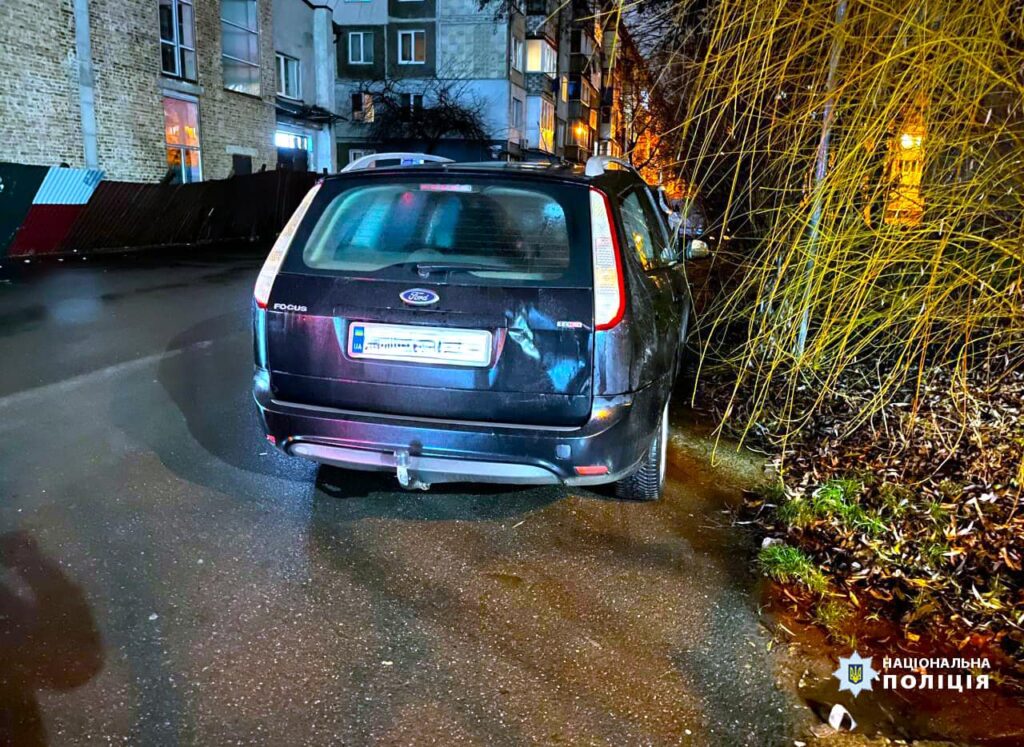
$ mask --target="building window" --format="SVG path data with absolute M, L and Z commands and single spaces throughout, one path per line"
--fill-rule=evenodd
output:
M 568 102 L 568 76 L 564 74 L 561 78 L 561 98 L 563 102 Z
M 351 149 L 349 152 L 349 164 L 363 157 L 375 154 L 377 150 L 369 149 Z
M 306 136 L 282 130 L 277 130 L 274 135 L 274 139 L 275 147 L 280 148 L 304 150 L 310 150 L 310 138 Z
M 276 56 L 276 94 L 291 99 L 301 99 L 301 72 L 299 60 L 279 53 Z
M 171 97 L 164 97 L 163 101 L 165 124 L 165 144 L 169 183 L 174 184 L 190 183 L 201 181 L 201 166 L 198 103 L 194 100 Z
M 542 98 L 539 127 L 539 149 L 554 153 L 555 106 L 552 102 Z
M 351 94 L 352 106 L 352 121 L 370 123 L 374 121 L 374 104 L 372 94 L 361 92 Z
M 401 93 L 399 100 L 401 109 L 406 113 L 412 113 L 421 111 L 423 107 L 423 95 L 419 94 Z
M 348 36 L 348 60 L 350 64 L 372 64 L 374 51 L 373 42 L 373 32 L 350 32 Z
M 531 39 L 526 41 L 527 49 L 526 71 L 532 73 L 545 73 L 552 76 L 556 75 L 557 53 L 553 46 L 545 40 L 537 39 Z
M 196 67 L 194 8 L 191 0 L 159 0 L 161 60 L 162 72 L 166 75 L 193 81 L 197 80 Z
M 399 49 L 398 62 L 403 65 L 412 64 L 425 64 L 426 60 L 425 43 L 425 30 L 411 30 L 409 31 L 398 31 L 398 37 Z
M 258 23 L 258 8 L 256 0 L 221 0 L 222 62 L 224 85 L 226 89 L 241 93 L 257 96 L 261 94 L 260 75 L 260 57 Z
M 523 68 L 523 50 L 524 48 L 523 41 L 513 36 L 511 39 L 511 66 L 513 70 L 522 72 Z
M 522 100 L 513 97 L 512 102 L 512 127 L 518 130 L 522 130 L 524 122 L 524 104 Z

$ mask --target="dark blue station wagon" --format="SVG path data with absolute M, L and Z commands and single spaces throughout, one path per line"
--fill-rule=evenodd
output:
M 613 159 L 596 157 L 584 169 L 536 164 L 461 164 L 421 155 L 416 165 L 381 166 L 382 154 L 319 183 L 303 200 L 266 260 L 254 293 L 255 398 L 270 441 L 288 454 L 347 469 L 391 471 L 407 489 L 454 481 L 586 485 L 613 483 L 619 497 L 648 501 L 660 497 L 665 473 L 669 399 L 682 355 L 691 305 L 683 259 L 655 194 L 636 172 Z

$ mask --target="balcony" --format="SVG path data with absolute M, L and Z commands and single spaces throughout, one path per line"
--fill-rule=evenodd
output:
M 595 72 L 599 70 L 599 60 L 592 55 L 581 53 L 571 53 L 569 59 L 569 72 L 575 74 L 584 74 L 590 76 Z
M 589 149 L 584 147 L 572 144 L 567 144 L 564 149 L 564 157 L 566 161 L 577 163 L 585 163 L 588 158 L 592 155 Z

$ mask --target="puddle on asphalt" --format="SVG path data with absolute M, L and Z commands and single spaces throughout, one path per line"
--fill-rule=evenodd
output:
M 924 638 L 911 645 L 906 642 L 897 625 L 889 621 L 860 620 L 843 633 L 855 634 L 859 654 L 873 659 L 875 669 L 881 670 L 881 658 L 970 658 L 987 657 L 990 662 L 991 688 L 986 690 L 912 689 L 883 689 L 877 680 L 872 690 L 863 690 L 855 699 L 849 692 L 839 692 L 837 680 L 832 677 L 839 657 L 850 656 L 850 647 L 833 643 L 824 632 L 796 611 L 777 585 L 764 584 L 765 614 L 776 634 L 789 640 L 799 681 L 798 694 L 824 723 L 835 703 L 843 704 L 857 724 L 856 733 L 869 736 L 881 736 L 910 740 L 943 740 L 996 747 L 1018 747 L 1024 743 L 1024 689 L 1020 683 L 995 681 L 1012 671 L 1013 663 L 1003 652 L 970 648 L 958 650 L 951 645 L 944 646 Z M 907 670 L 897 670 L 900 675 L 909 674 Z

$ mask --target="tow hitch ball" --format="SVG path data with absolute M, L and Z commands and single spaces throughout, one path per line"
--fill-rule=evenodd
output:
M 401 450 L 395 452 L 396 462 L 396 475 L 400 484 L 404 489 L 411 490 L 419 489 L 424 491 L 429 490 L 431 484 L 422 482 L 416 478 L 414 474 L 410 474 L 409 467 L 409 451 Z

